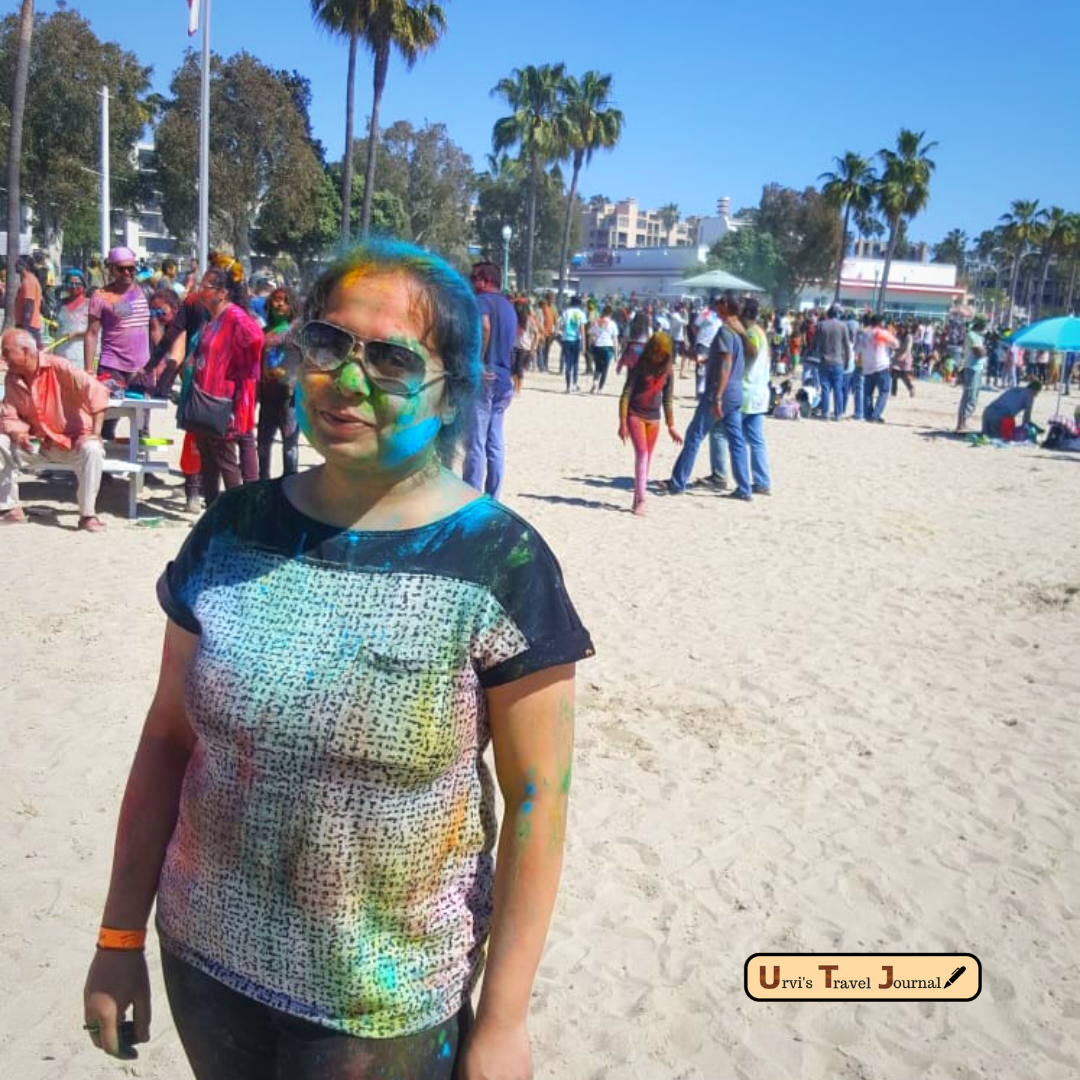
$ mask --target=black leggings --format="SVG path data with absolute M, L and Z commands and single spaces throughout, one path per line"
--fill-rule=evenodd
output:
M 229 988 L 163 949 L 162 956 L 163 974 L 172 1016 L 196 1080 L 364 1080 L 393 1077 L 402 1080 L 452 1080 L 461 1045 L 473 1020 L 469 1003 L 446 1023 L 415 1034 L 387 1039 L 359 1038 L 286 1014 Z

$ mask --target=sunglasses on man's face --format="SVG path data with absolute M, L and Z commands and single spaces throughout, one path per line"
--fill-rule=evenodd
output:
M 118 273 L 131 274 L 135 273 L 135 265 L 115 265 L 114 270 Z
M 427 362 L 423 356 L 407 346 L 383 340 L 361 340 L 349 332 L 330 323 L 314 320 L 306 323 L 300 333 L 300 343 L 304 361 L 310 368 L 324 372 L 332 372 L 351 360 L 356 360 L 369 382 L 385 394 L 412 398 L 446 377 L 447 373 L 442 371 L 426 382 Z

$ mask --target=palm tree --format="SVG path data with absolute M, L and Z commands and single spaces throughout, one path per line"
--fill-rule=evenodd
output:
M 966 272 L 968 237 L 964 230 L 954 228 L 948 232 L 942 241 L 934 246 L 933 252 L 934 262 L 949 263 L 956 265 L 960 277 L 964 276 Z
M 877 153 L 882 162 L 882 173 L 875 192 L 876 202 L 889 227 L 889 236 L 876 310 L 880 312 L 883 304 L 893 258 L 902 223 L 912 219 L 924 208 L 929 198 L 929 181 L 936 164 L 926 155 L 939 144 L 935 142 L 924 143 L 925 132 L 916 132 L 909 129 L 901 129 L 897 137 L 895 150 L 883 149 Z
M 14 326 L 15 303 L 18 286 L 17 262 L 20 253 L 21 217 L 21 178 L 23 125 L 33 25 L 34 7 L 33 0 L 22 0 L 20 15 L 15 75 L 11 101 L 8 155 L 8 186 L 7 244 L 6 259 L 8 278 L 5 325 Z
M 333 35 L 346 37 L 349 42 L 345 119 L 346 130 L 342 174 L 340 240 L 342 247 L 348 244 L 351 234 L 351 209 L 352 203 L 355 76 L 357 49 L 359 35 L 362 0 L 310 0 L 312 13 L 316 22 Z
M 821 174 L 818 179 L 823 182 L 823 195 L 831 206 L 843 212 L 842 243 L 838 264 L 834 298 L 834 302 L 838 302 L 840 297 L 843 263 L 846 252 L 851 213 L 855 213 L 858 221 L 869 213 L 874 199 L 876 177 L 870 162 L 856 153 L 849 151 L 841 158 L 834 158 L 836 171 Z
M 680 219 L 681 215 L 680 207 L 675 203 L 671 202 L 663 205 L 659 208 L 658 213 L 665 230 L 665 234 L 669 237 L 671 231 Z
M 612 149 L 620 138 L 624 119 L 621 110 L 609 105 L 612 76 L 588 70 L 580 80 L 572 76 L 565 78 L 562 85 L 561 124 L 572 161 L 572 178 L 567 200 L 559 264 L 558 302 L 560 306 L 565 288 L 567 259 L 572 216 L 580 171 L 598 149 Z
M 1012 325 L 1021 260 L 1038 233 L 1040 223 L 1046 211 L 1039 210 L 1039 201 L 1035 200 L 1014 200 L 1011 205 L 1011 210 L 1000 218 L 1003 228 L 1003 241 L 1012 258 L 1012 267 L 1010 276 L 1008 322 Z
M 441 5 L 429 0 L 364 0 L 361 36 L 373 54 L 373 96 L 369 130 L 364 196 L 361 219 L 361 234 L 366 237 L 370 229 L 371 206 L 375 183 L 375 169 L 379 135 L 378 117 L 386 81 L 391 50 L 395 48 L 407 67 L 411 69 L 421 54 L 433 48 L 446 29 L 446 17 Z
M 1039 289 L 1037 294 L 1034 315 L 1036 320 L 1041 318 L 1048 274 L 1051 262 L 1070 246 L 1073 240 L 1075 227 L 1074 216 L 1059 207 L 1052 207 L 1046 211 L 1041 240 L 1041 273 Z
M 1070 259 L 1071 267 L 1068 288 L 1065 303 L 1065 315 L 1073 314 L 1073 303 L 1075 292 L 1078 264 L 1080 260 L 1080 213 L 1074 213 L 1070 215 L 1072 220 L 1071 237 L 1067 242 L 1063 253 Z
M 354 91 L 357 44 L 362 39 L 373 54 L 373 97 L 369 128 L 366 175 L 360 227 L 362 235 L 367 236 L 370 226 L 375 168 L 379 136 L 378 117 L 387 76 L 391 50 L 396 48 L 409 69 L 421 55 L 436 44 L 446 27 L 446 16 L 439 3 L 420 0 L 309 0 L 316 20 L 332 33 L 349 37 L 349 58 L 346 109 L 346 146 L 343 164 L 341 237 L 343 245 L 349 241 L 353 165 Z
M 564 64 L 514 68 L 509 76 L 502 78 L 490 93 L 501 98 L 511 107 L 512 113 L 496 121 L 493 130 L 493 148 L 496 154 L 516 146 L 528 168 L 526 257 L 524 288 L 527 293 L 532 289 L 537 194 L 541 172 L 545 162 L 565 156 L 566 125 L 559 108 L 565 73 Z

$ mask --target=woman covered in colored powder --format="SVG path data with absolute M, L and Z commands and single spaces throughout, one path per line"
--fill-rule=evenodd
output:
M 674 358 L 672 341 L 668 334 L 659 331 L 646 342 L 637 361 L 629 368 L 619 404 L 620 425 L 619 436 L 624 443 L 630 437 L 635 453 L 635 493 L 632 508 L 634 515 L 644 515 L 648 474 L 659 431 L 662 407 L 669 435 L 677 445 L 683 441 L 674 424 L 673 407 Z
M 446 263 L 412 246 L 380 242 L 357 250 L 325 271 L 308 298 L 300 338 L 298 410 L 303 430 L 324 461 L 315 469 L 229 491 L 205 513 L 159 581 L 159 598 L 168 618 L 159 682 L 124 795 L 99 947 L 85 986 L 85 1018 L 92 1041 L 112 1054 L 121 1054 L 124 1011 L 133 1006 L 133 1041 L 149 1038 L 145 928 L 155 899 L 165 981 L 177 1030 L 198 1080 L 527 1077 L 532 1073 L 526 1014 L 559 880 L 571 766 L 575 662 L 593 653 L 550 549 L 526 520 L 463 484 L 448 468 L 480 377 L 480 318 L 470 288 Z M 506 807 L 497 831 L 492 783 L 483 755 L 490 740 Z M 486 974 L 475 1018 L 469 1005 L 486 953 Z
M 214 268 L 207 271 L 200 286 L 199 299 L 210 315 L 210 321 L 202 329 L 193 359 L 193 384 L 212 397 L 232 399 L 232 419 L 225 434 L 196 433 L 196 442 L 202 465 L 201 485 L 203 498 L 208 508 L 218 496 L 220 483 L 227 490 L 258 478 L 258 465 L 255 440 L 257 390 L 260 376 L 260 360 L 264 336 L 261 326 L 247 308 L 247 294 L 242 275 L 238 278 L 226 270 Z
M 288 289 L 279 286 L 268 295 L 266 303 L 267 320 L 265 325 L 262 359 L 262 378 L 259 388 L 259 410 L 257 437 L 259 479 L 269 479 L 271 468 L 271 453 L 275 436 L 280 432 L 282 439 L 283 473 L 289 476 L 297 471 L 299 432 L 295 408 L 295 391 L 298 372 L 292 361 L 287 336 L 292 322 L 298 315 L 296 302 Z
M 57 312 L 57 334 L 62 344 L 54 345 L 51 351 L 79 367 L 83 366 L 85 360 L 83 343 L 89 324 L 90 301 L 86 295 L 86 284 L 82 271 L 72 268 L 65 270 L 63 277 L 63 301 Z

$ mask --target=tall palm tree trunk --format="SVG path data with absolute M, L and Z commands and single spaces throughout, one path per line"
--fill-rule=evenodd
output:
M 18 279 L 17 267 L 21 229 L 21 167 L 24 115 L 34 11 L 34 0 L 22 0 L 20 17 L 15 76 L 10 117 L 7 192 L 8 201 L 6 258 L 8 279 L 5 310 L 5 324 L 13 326 Z
M 1077 271 L 1078 260 L 1074 259 L 1072 263 L 1065 307 L 1065 314 L 1069 315 L 1073 314 L 1073 303 Z
M 1008 325 L 1012 325 L 1018 285 L 1021 256 L 1020 251 L 1014 256 L 1010 278 L 1009 296 L 1008 317 Z
M 526 261 L 524 291 L 530 294 L 532 289 L 535 227 L 539 177 L 539 155 L 534 150 L 530 156 L 530 173 L 528 199 Z M 504 283 L 504 290 L 508 284 Z
M 342 182 L 342 213 L 340 229 L 340 240 L 343 247 L 348 245 L 351 237 L 351 209 L 353 178 L 353 146 L 356 60 L 359 36 L 359 5 L 353 4 L 351 13 L 346 106 L 346 135 Z
M 379 116 L 381 101 L 386 82 L 391 45 L 387 42 L 380 45 L 375 54 L 372 110 L 369 128 L 368 150 L 361 224 L 362 237 L 369 235 L 372 209 L 372 201 L 375 183 L 375 170 L 379 136 Z
M 896 219 L 890 222 L 890 232 L 887 246 L 882 278 L 875 306 L 875 313 L 880 315 L 884 301 L 884 294 L 886 290 L 898 236 L 900 219 Z
M 838 263 L 833 303 L 838 303 L 840 298 L 843 266 L 846 254 L 848 229 L 850 224 L 851 204 L 850 200 L 845 201 L 845 208 L 842 227 L 842 239 L 841 250 Z
M 568 251 L 573 209 L 579 175 L 583 160 L 583 155 L 575 152 L 573 160 L 572 182 L 570 186 L 564 222 L 560 254 L 558 293 L 557 298 L 557 306 L 560 310 L 565 289 Z
M 1035 301 L 1035 316 L 1036 320 L 1041 319 L 1043 310 L 1046 288 L 1051 261 L 1051 257 L 1049 254 L 1044 258 L 1043 262 L 1040 280 L 1040 286 Z

